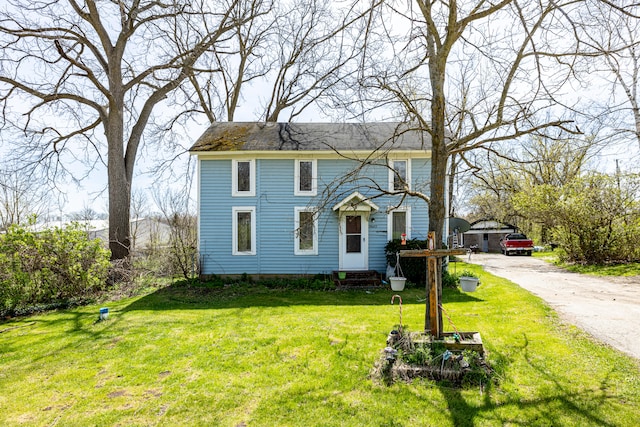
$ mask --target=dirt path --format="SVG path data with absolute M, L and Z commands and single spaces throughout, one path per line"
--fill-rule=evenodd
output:
M 603 278 L 567 272 L 535 257 L 519 256 L 507 256 L 499 254 L 473 254 L 470 259 L 471 263 L 482 265 L 486 271 L 509 280 L 545 300 L 564 320 L 581 328 L 600 340 L 640 360 L 640 277 L 624 277 Z

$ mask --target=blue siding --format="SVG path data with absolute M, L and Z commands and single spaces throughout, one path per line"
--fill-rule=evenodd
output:
M 339 215 L 331 209 L 336 203 L 356 190 L 367 196 L 374 194 L 363 179 L 335 188 L 335 177 L 341 177 L 352 170 L 355 163 L 342 159 L 318 160 L 318 197 L 294 196 L 294 159 L 256 159 L 256 197 L 231 197 L 231 160 L 200 160 L 200 249 L 203 274 L 306 274 L 327 273 L 339 268 Z M 295 207 L 317 206 L 321 201 L 323 191 L 329 185 L 336 197 L 324 205 L 318 221 L 318 255 L 294 255 L 294 219 Z M 256 206 L 256 255 L 232 256 L 232 210 L 233 206 Z M 387 208 L 394 204 L 388 196 L 372 200 L 381 209 L 372 215 L 376 222 L 369 222 L 369 268 L 384 272 L 386 268 L 384 249 L 387 239 Z M 416 199 L 405 200 L 405 205 L 411 206 L 411 237 L 416 238 L 425 238 L 428 230 L 428 212 L 426 202 Z M 413 159 L 411 168 L 413 185 L 421 188 L 427 195 L 430 172 L 429 159 Z M 371 166 L 360 174 L 376 181 L 386 188 L 388 179 L 388 170 L 384 167 Z

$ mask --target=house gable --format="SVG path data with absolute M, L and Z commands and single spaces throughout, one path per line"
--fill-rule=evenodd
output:
M 346 197 L 335 205 L 332 210 L 342 212 L 347 211 L 361 211 L 374 212 L 379 210 L 379 207 L 357 191 L 355 191 L 350 195 Z

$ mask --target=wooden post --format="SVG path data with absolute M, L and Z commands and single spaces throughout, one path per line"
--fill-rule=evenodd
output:
M 428 281 L 427 285 L 428 293 L 427 301 L 429 302 L 427 309 L 425 325 L 425 331 L 429 331 L 434 336 L 439 338 L 442 331 L 442 319 L 440 307 L 441 301 L 441 280 L 438 280 L 438 257 L 431 256 L 427 258 Z
M 427 265 L 426 296 L 425 331 L 438 339 L 442 339 L 443 328 L 441 304 L 442 300 L 442 281 L 440 271 L 441 259 L 446 256 L 467 254 L 467 250 L 463 249 L 443 250 L 431 249 L 425 250 L 404 250 L 399 252 L 401 257 L 426 257 Z

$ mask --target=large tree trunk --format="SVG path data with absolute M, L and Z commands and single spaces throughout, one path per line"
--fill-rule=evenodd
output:
M 119 158 L 109 155 L 108 182 L 109 204 L 109 244 L 112 260 L 124 259 L 129 256 L 130 246 L 130 201 L 131 187 L 125 171 L 124 161 L 122 157 Z
M 429 231 L 435 232 L 437 249 L 442 247 L 443 231 L 446 207 L 445 206 L 445 189 L 447 158 L 445 144 L 438 146 L 434 144 L 433 148 L 431 176 L 431 191 L 429 205 Z
M 443 229 L 445 216 L 445 186 L 448 155 L 445 134 L 445 96 L 444 89 L 445 77 L 444 68 L 446 64 L 446 55 L 443 61 L 442 57 L 431 58 L 429 65 L 433 99 L 431 105 L 432 148 L 431 167 L 431 189 L 429 205 L 429 231 L 435 232 L 436 248 L 442 248 Z
M 131 181 L 127 172 L 126 164 L 124 156 L 124 138 L 123 105 L 124 101 L 121 90 L 122 86 L 120 79 L 116 75 L 112 80 L 112 89 L 113 97 L 111 101 L 109 115 L 105 122 L 106 137 L 108 142 L 108 176 L 109 216 L 109 247 L 111 251 L 111 260 L 127 259 L 130 251 L 130 207 Z

